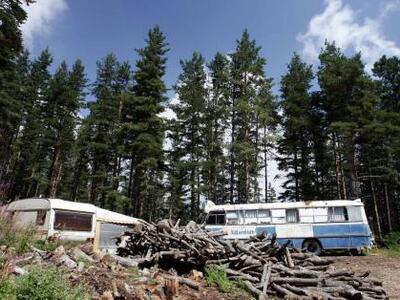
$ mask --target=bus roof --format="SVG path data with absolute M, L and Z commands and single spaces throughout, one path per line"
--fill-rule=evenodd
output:
M 216 205 L 211 201 L 207 201 L 205 208 L 205 212 L 207 213 L 211 211 L 224 211 L 241 210 L 264 209 L 278 209 L 301 208 L 312 208 L 321 207 L 344 206 L 364 206 L 360 199 L 354 200 L 325 200 L 297 202 L 286 202 L 264 203 L 235 204 Z

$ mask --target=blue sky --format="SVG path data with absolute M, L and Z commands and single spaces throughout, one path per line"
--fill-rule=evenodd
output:
M 83 60 L 90 82 L 95 79 L 96 61 L 113 51 L 121 61 L 129 60 L 133 66 L 137 57 L 134 49 L 143 47 L 148 29 L 157 23 L 164 32 L 170 45 L 168 56 L 167 72 L 165 79 L 168 87 L 172 88 L 180 71 L 179 60 L 190 58 L 193 51 L 200 51 L 208 62 L 218 50 L 227 54 L 235 49 L 235 41 L 240 38 L 242 32 L 246 27 L 252 36 L 262 48 L 261 54 L 267 58 L 266 74 L 274 79 L 274 91 L 278 93 L 280 77 L 285 73 L 287 64 L 294 51 L 302 55 L 306 61 L 316 66 L 318 53 L 325 40 L 334 41 L 348 54 L 362 51 L 368 72 L 374 62 L 383 54 L 400 56 L 400 0 L 301 0 L 199 0 L 195 1 L 185 0 L 124 0 L 39 0 L 28 8 L 28 19 L 22 28 L 25 44 L 35 57 L 45 46 L 49 48 L 54 57 L 53 71 L 62 60 L 66 60 L 70 65 L 78 58 Z M 271 160 L 269 178 L 279 193 L 284 175 L 277 170 L 276 161 Z M 175 94 L 171 89 L 167 94 L 172 100 Z M 171 111 L 167 111 L 165 117 L 171 117 Z M 275 175 L 281 175 L 282 179 L 275 179 Z
M 90 80 L 95 79 L 95 62 L 110 52 L 114 52 L 120 60 L 129 60 L 133 65 L 137 56 L 133 49 L 143 47 L 148 29 L 157 23 L 166 35 L 171 49 L 169 53 L 166 80 L 170 88 L 175 82 L 180 70 L 179 60 L 189 58 L 193 51 L 200 51 L 209 61 L 217 51 L 228 52 L 234 50 L 236 41 L 240 36 L 244 28 L 248 29 L 251 35 L 262 48 L 262 53 L 267 59 L 266 74 L 274 78 L 277 89 L 280 77 L 285 71 L 286 65 L 295 50 L 311 63 L 316 63 L 314 54 L 307 50 L 310 43 L 312 49 L 319 49 L 325 38 L 339 40 L 338 44 L 350 53 L 377 41 L 378 53 L 386 52 L 390 55 L 400 53 L 399 1 L 357 0 L 351 1 L 295 0 L 277 1 L 255 0 L 204 0 L 200 1 L 178 0 L 144 0 L 140 1 L 98 0 L 37 0 L 37 3 L 28 8 L 28 22 L 22 27 L 27 46 L 35 56 L 44 48 L 48 46 L 54 57 L 54 66 L 65 60 L 71 64 L 77 58 L 83 59 Z M 365 31 L 361 37 L 348 34 L 350 30 Z M 373 38 L 374 34 L 384 41 L 367 40 Z M 318 20 L 313 28 L 309 28 L 313 20 Z M 385 42 L 389 41 L 395 45 L 390 48 Z M 300 35 L 312 34 L 303 40 Z M 368 58 L 367 64 L 374 59 Z

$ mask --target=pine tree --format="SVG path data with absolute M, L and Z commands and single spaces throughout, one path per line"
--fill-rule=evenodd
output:
M 333 44 L 326 44 L 325 49 L 321 52 L 320 57 L 321 64 L 318 71 L 318 80 L 323 98 L 327 121 L 330 127 L 331 142 L 332 144 L 336 171 L 337 185 L 341 187 L 338 197 L 344 199 L 353 199 L 360 196 L 360 182 L 358 178 L 359 156 L 357 152 L 357 146 L 360 129 L 371 117 L 371 109 L 376 101 L 375 96 L 371 94 L 372 87 L 371 82 L 365 72 L 360 53 L 348 58 Z
M 19 117 L 20 106 L 17 99 L 14 98 L 13 92 L 15 88 L 14 85 L 17 84 L 16 79 L 16 59 L 22 51 L 22 41 L 21 32 L 19 26 L 26 20 L 26 13 L 23 9 L 19 0 L 4 0 L 0 5 L 0 18 L 1 22 L 0 33 L 0 44 L 2 45 L 0 49 L 0 134 L 0 140 L 6 140 L 7 130 L 12 129 L 15 121 L 14 119 Z
M 3 132 L 8 134 L 6 134 L 4 139 L 0 146 L 1 155 L 0 162 L 0 181 L 2 178 L 4 184 L 7 189 L 11 187 L 19 155 L 20 137 L 23 129 L 26 123 L 26 119 L 32 104 L 29 87 L 31 86 L 31 80 L 30 76 L 31 62 L 29 58 L 29 53 L 26 51 L 17 58 L 15 67 L 16 75 L 15 77 L 18 84 L 14 84 L 13 98 L 18 99 L 19 105 L 18 116 L 15 117 L 11 126 Z M 3 190 L 5 196 L 8 191 Z
M 67 184 L 69 194 L 66 195 L 66 198 L 71 199 L 71 201 L 88 202 L 88 193 L 87 189 L 89 185 L 90 181 L 90 147 L 89 149 L 91 134 L 91 124 L 90 115 L 82 120 L 79 128 L 77 137 L 75 145 L 73 152 L 73 162 L 72 160 L 73 170 L 71 176 Z
M 257 179 L 260 168 L 258 161 L 260 136 L 259 138 L 259 124 L 257 118 L 257 99 L 260 88 L 269 81 L 265 78 L 264 69 L 266 62 L 259 54 L 261 48 L 257 46 L 255 40 L 251 40 L 246 29 L 242 35 L 241 39 L 237 42 L 236 50 L 231 56 L 230 74 L 231 80 L 231 111 L 230 132 L 231 136 L 230 147 L 230 203 L 234 202 L 245 203 L 257 200 L 260 194 Z
M 266 202 L 270 203 L 273 202 L 277 201 L 277 195 L 275 189 L 273 188 L 271 183 L 269 181 L 267 191 L 267 195 Z
M 229 199 L 227 171 L 226 165 L 228 161 L 224 153 L 224 142 L 227 134 L 229 114 L 229 62 L 226 56 L 218 52 L 208 66 L 210 72 L 209 95 L 206 100 L 205 117 L 205 130 L 204 134 L 205 152 L 205 156 L 203 164 L 203 173 L 204 193 L 207 199 L 217 203 L 224 203 Z
M 158 26 L 149 30 L 145 48 L 136 50 L 139 56 L 133 77 L 135 82 L 133 89 L 133 96 L 126 99 L 122 114 L 122 126 L 125 143 L 125 148 L 130 161 L 130 166 L 128 188 L 128 196 L 131 200 L 131 211 L 134 215 L 148 219 L 156 219 L 163 197 L 163 189 L 162 185 L 163 173 L 163 145 L 165 130 L 164 120 L 159 115 L 164 109 L 166 87 L 163 81 L 166 67 L 166 54 L 168 50 L 164 35 Z
M 55 197 L 62 178 L 67 177 L 66 170 L 71 169 L 70 160 L 75 141 L 75 132 L 78 121 L 78 114 L 83 102 L 84 95 L 83 91 L 85 87 L 86 82 L 83 64 L 79 59 L 73 66 L 72 71 L 69 71 L 65 62 L 62 62 L 49 84 L 49 91 L 44 108 L 44 114 L 45 142 L 46 148 L 49 152 L 49 158 L 50 163 L 47 171 L 48 182 L 46 194 L 50 197 Z
M 186 208 L 185 204 L 188 182 L 188 172 L 186 164 L 184 160 L 186 149 L 181 147 L 182 143 L 183 135 L 181 130 L 182 126 L 182 122 L 175 119 L 169 121 L 169 129 L 167 135 L 168 139 L 170 142 L 171 146 L 166 155 L 168 166 L 167 170 L 168 178 L 167 190 L 168 198 L 168 215 L 170 219 L 180 219 L 183 224 L 191 219 Z
M 175 90 L 179 98 L 179 104 L 174 105 L 173 109 L 177 117 L 181 137 L 178 148 L 184 151 L 182 162 L 189 175 L 188 182 L 188 190 L 190 202 L 190 215 L 193 220 L 199 215 L 200 201 L 202 189 L 201 180 L 201 168 L 204 155 L 204 150 L 205 110 L 208 93 L 206 86 L 206 74 L 204 68 L 204 59 L 199 53 L 195 52 L 190 60 L 181 61 L 182 73 L 179 75 Z
M 281 157 L 279 160 L 279 169 L 284 170 L 287 174 L 287 179 L 283 185 L 285 192 L 281 195 L 288 200 L 302 201 L 312 199 L 313 195 L 312 176 L 312 172 L 310 163 L 311 159 L 310 129 L 311 125 L 310 120 L 311 100 L 311 96 L 309 91 L 313 77 L 312 67 L 302 62 L 299 56 L 295 52 L 288 66 L 288 71 L 282 78 L 281 83 L 282 103 L 281 103 L 283 114 L 281 125 L 282 126 L 283 134 L 279 142 L 278 151 Z
M 20 100 L 19 97 L 23 82 L 19 81 L 21 73 L 19 73 L 21 64 L 17 62 L 19 56 L 23 51 L 21 32 L 19 26 L 26 20 L 26 12 L 22 9 L 21 1 L 15 0 L 5 0 L 0 3 L 0 21 L 1 19 L 0 33 L 0 125 L 0 194 L 4 194 L 8 191 L 3 190 L 3 185 L 11 183 L 7 181 L 11 178 L 4 178 L 9 167 L 9 163 L 12 153 L 11 149 L 19 130 L 19 123 L 22 117 L 23 105 Z
M 20 138 L 19 157 L 17 162 L 13 189 L 11 194 L 11 198 L 20 197 L 24 197 L 39 196 L 40 191 L 40 187 L 46 176 L 41 172 L 46 162 L 46 157 L 41 152 L 44 145 L 43 118 L 43 105 L 48 92 L 48 84 L 51 77 L 49 70 L 52 61 L 52 57 L 47 49 L 40 54 L 38 58 L 33 61 L 30 72 L 30 84 L 26 88 L 30 101 L 26 108 L 26 117 L 24 123 L 24 127 Z
M 335 164 L 334 164 L 332 147 L 330 145 L 330 127 L 327 121 L 324 109 L 324 104 L 325 100 L 319 91 L 311 93 L 310 125 L 309 129 L 311 146 L 312 158 L 313 183 L 315 196 L 313 198 L 322 200 L 333 199 L 338 199 L 337 192 L 341 188 L 337 188 L 337 181 L 335 177 Z
M 380 97 L 380 102 L 376 109 L 374 121 L 365 130 L 369 138 L 369 143 L 364 146 L 364 158 L 367 162 L 372 176 L 370 182 L 374 181 L 374 186 L 369 185 L 370 189 L 362 193 L 369 193 L 376 198 L 380 205 L 377 205 L 377 215 L 383 218 L 376 218 L 375 223 L 378 226 L 378 220 L 381 221 L 379 225 L 381 233 L 386 232 L 390 232 L 400 225 L 396 221 L 400 213 L 399 199 L 400 177 L 400 160 L 398 159 L 400 152 L 400 103 L 399 99 L 400 95 L 400 59 L 397 57 L 389 57 L 383 56 L 375 63 L 372 71 L 376 78 L 377 92 Z M 377 190 L 372 190 L 373 186 Z
M 93 87 L 93 92 L 96 97 L 96 102 L 89 104 L 90 112 L 88 121 L 90 142 L 88 146 L 91 165 L 90 184 L 89 201 L 102 207 L 107 207 L 112 204 L 108 200 L 108 194 L 112 192 L 113 186 L 112 175 L 115 168 L 116 154 L 115 147 L 117 140 L 119 104 L 119 100 L 115 95 L 115 89 L 117 73 L 119 64 L 114 54 L 109 54 L 102 60 L 97 63 L 97 77 Z

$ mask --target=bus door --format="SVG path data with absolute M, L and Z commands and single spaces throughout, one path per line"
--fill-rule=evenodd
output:
M 344 207 L 328 207 L 328 222 L 329 230 L 328 236 L 330 236 L 330 240 L 326 242 L 327 246 L 324 248 L 331 249 L 349 249 L 351 246 L 351 237 L 350 226 L 347 221 L 349 220 L 348 215 L 347 208 L 343 206 Z
M 284 216 L 283 223 L 276 226 L 276 233 L 279 240 L 283 241 L 291 239 L 292 243 L 292 246 L 296 248 L 302 248 L 302 244 L 305 238 L 312 236 L 313 232 L 313 228 L 312 223 L 305 222 L 305 216 L 302 209 L 302 213 L 300 216 L 300 210 L 296 208 L 291 209 L 282 210 L 282 216 Z

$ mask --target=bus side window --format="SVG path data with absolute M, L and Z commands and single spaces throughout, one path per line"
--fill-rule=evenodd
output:
M 271 214 L 270 210 L 269 210 L 262 209 L 258 210 L 258 220 L 260 224 L 270 224 L 271 222 Z
M 289 223 L 299 223 L 299 214 L 298 209 L 286 209 L 286 222 Z
M 257 210 L 245 210 L 244 212 L 244 216 L 245 224 L 257 224 Z
M 230 225 L 235 225 L 239 224 L 239 218 L 238 211 L 227 211 L 226 214 L 227 224 Z
M 346 207 L 329 207 L 328 210 L 328 221 L 331 222 L 341 222 L 348 221 L 348 215 Z
M 362 213 L 362 207 L 358 206 L 350 206 L 352 207 L 347 207 L 348 216 L 348 220 L 354 222 L 360 222 L 363 220 Z

